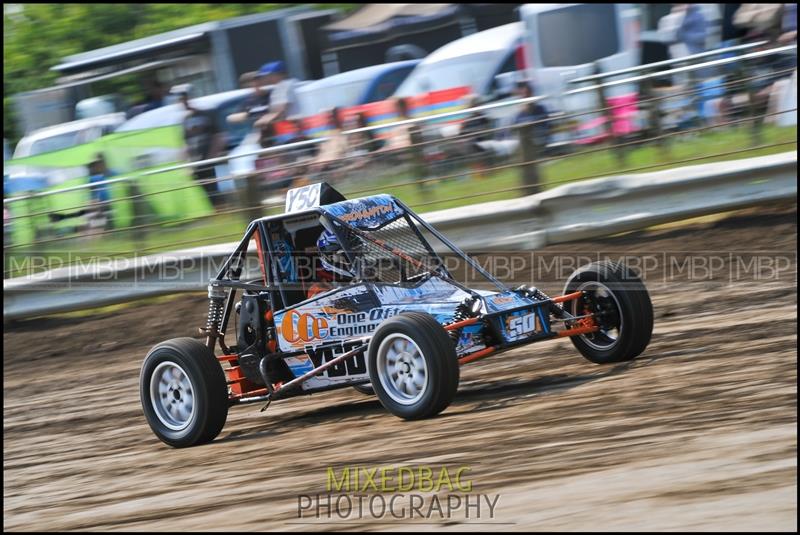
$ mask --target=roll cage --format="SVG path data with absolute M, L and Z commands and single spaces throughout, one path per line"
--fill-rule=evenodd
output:
M 331 204 L 300 211 L 265 217 L 252 221 L 235 249 L 209 284 L 209 319 L 205 331 L 208 347 L 213 350 L 218 341 L 225 355 L 232 353 L 224 341 L 226 329 L 233 311 L 237 290 L 268 294 L 273 315 L 294 306 L 305 299 L 297 297 L 303 287 L 296 281 L 288 281 L 277 258 L 283 253 L 276 237 L 284 231 L 286 222 L 317 219 L 320 227 L 328 229 L 335 234 L 351 264 L 356 266 L 363 263 L 364 245 L 370 250 L 398 260 L 401 266 L 417 268 L 418 272 L 411 277 L 403 276 L 403 269 L 398 269 L 402 277 L 394 283 L 411 283 L 425 277 L 438 276 L 469 293 L 474 291 L 457 282 L 447 269 L 444 262 L 425 237 L 420 228 L 441 242 L 445 247 L 458 256 L 502 292 L 509 289 L 398 199 L 391 197 L 392 201 L 401 209 L 402 214 L 374 230 L 380 230 L 396 222 L 404 224 L 423 248 L 429 262 L 424 262 L 405 251 L 378 237 L 371 236 L 369 231 L 350 224 L 327 209 Z M 258 258 L 262 284 L 243 282 L 241 280 L 251 240 L 255 241 Z

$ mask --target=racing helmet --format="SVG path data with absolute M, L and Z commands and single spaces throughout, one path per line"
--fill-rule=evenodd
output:
M 356 277 L 351 270 L 350 262 L 339 242 L 337 236 L 328 230 L 324 230 L 317 241 L 317 246 L 319 253 L 322 268 L 333 276 L 334 279 L 344 277 L 348 279 L 352 279 Z

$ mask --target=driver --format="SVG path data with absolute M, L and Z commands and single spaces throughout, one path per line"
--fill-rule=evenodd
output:
M 317 246 L 320 261 L 315 271 L 315 281 L 308 290 L 307 299 L 333 288 L 332 282 L 351 281 L 356 277 L 351 270 L 350 262 L 334 233 L 324 229 L 317 241 Z

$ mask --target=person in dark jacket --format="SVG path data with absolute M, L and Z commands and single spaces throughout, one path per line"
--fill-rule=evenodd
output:
M 193 162 L 202 161 L 215 157 L 219 154 L 221 142 L 220 133 L 210 112 L 196 108 L 190 103 L 189 96 L 190 88 L 187 84 L 173 88 L 172 92 L 178 96 L 181 104 L 187 112 L 183 120 L 183 131 L 188 161 Z M 221 197 L 217 193 L 217 184 L 209 181 L 217 176 L 213 165 L 203 165 L 194 168 L 194 179 L 200 181 L 209 198 L 216 207 L 221 201 Z
M 256 72 L 250 72 L 243 74 L 240 78 L 240 84 L 244 88 L 251 89 L 254 91 L 246 97 L 235 113 L 232 113 L 227 116 L 227 121 L 232 124 L 243 123 L 250 121 L 254 121 L 269 111 L 270 93 L 263 88 L 267 84 L 265 77 L 260 75 Z
M 531 127 L 536 145 L 543 148 L 547 145 L 550 133 L 550 122 L 545 120 L 548 118 L 548 111 L 544 105 L 539 102 L 529 102 L 522 105 L 522 108 L 516 118 L 515 124 L 519 125 L 533 123 Z M 531 85 L 526 81 L 518 81 L 516 91 L 516 96 L 521 99 L 526 98 L 532 98 L 534 95 Z

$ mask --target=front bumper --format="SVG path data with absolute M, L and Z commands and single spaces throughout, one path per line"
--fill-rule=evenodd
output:
M 445 326 L 446 330 L 450 331 L 479 323 L 483 326 L 484 335 L 493 342 L 478 350 L 459 355 L 459 362 L 463 364 L 483 358 L 497 352 L 540 341 L 554 338 L 575 336 L 599 330 L 593 315 L 575 316 L 565 313 L 559 304 L 582 298 L 582 292 L 575 293 L 539 301 L 534 301 L 525 305 L 484 314 Z M 557 322 L 564 322 L 564 329 L 555 329 L 553 324 Z

